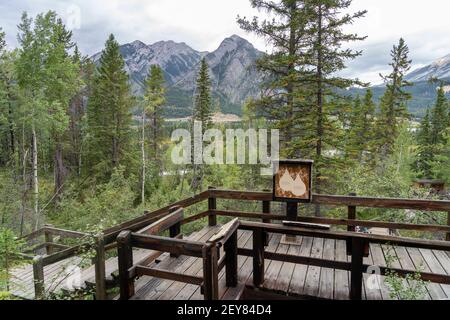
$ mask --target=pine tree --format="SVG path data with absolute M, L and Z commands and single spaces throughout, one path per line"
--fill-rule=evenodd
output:
M 337 94 L 338 90 L 362 82 L 337 76 L 338 72 L 345 68 L 346 61 L 356 58 L 361 52 L 343 48 L 347 43 L 366 39 L 357 35 L 344 32 L 344 27 L 365 15 L 365 11 L 345 14 L 352 1 L 344 0 L 318 0 L 304 1 L 286 0 L 277 2 L 254 0 L 250 3 L 257 9 L 267 11 L 270 16 L 267 20 L 239 18 L 238 22 L 243 29 L 263 37 L 274 47 L 273 53 L 264 55 L 257 63 L 257 67 L 267 75 L 267 80 L 263 85 L 263 98 L 256 103 L 265 111 L 266 117 L 273 121 L 275 128 L 280 130 L 281 156 L 290 158 L 307 157 L 315 160 L 315 175 L 314 185 L 317 193 L 324 191 L 326 183 L 337 170 L 338 158 L 325 156 L 325 151 L 335 151 L 342 143 L 340 124 L 334 120 L 343 107 L 344 99 Z
M 194 106 L 191 126 L 194 128 L 194 122 L 200 122 L 202 127 L 202 136 L 212 125 L 212 108 L 211 87 L 211 83 L 209 73 L 209 67 L 204 57 L 201 61 L 200 68 L 197 79 L 196 87 L 196 91 L 194 99 Z M 201 188 L 203 182 L 203 178 L 206 172 L 205 168 L 203 164 L 196 163 L 196 153 L 194 140 L 192 140 L 192 159 L 194 164 L 192 168 L 192 174 L 191 187 L 195 192 L 199 187 Z
M 436 102 L 434 107 L 432 110 L 430 119 L 431 123 L 431 133 L 430 131 L 431 139 L 431 143 L 436 144 L 445 143 L 445 136 L 444 136 L 446 128 L 447 128 L 449 119 L 448 118 L 449 115 L 448 112 L 449 105 L 445 95 L 443 84 L 441 84 L 440 88 L 439 86 Z
M 273 128 L 280 130 L 280 152 L 282 157 L 291 158 L 306 156 L 309 150 L 299 148 L 301 134 L 312 130 L 311 121 L 301 122 L 301 119 L 311 118 L 313 111 L 304 106 L 309 96 L 302 86 L 302 78 L 304 77 L 306 60 L 304 54 L 307 49 L 305 42 L 306 34 L 306 26 L 308 22 L 304 1 L 281 1 L 277 2 L 250 0 L 251 6 L 265 12 L 270 16 L 264 20 L 255 17 L 250 20 L 245 17 L 238 17 L 238 23 L 243 30 L 254 33 L 263 38 L 273 47 L 273 53 L 265 54 L 256 61 L 256 67 L 266 76 L 262 84 L 262 97 L 254 103 L 264 117 L 271 121 Z
M 415 163 L 415 170 L 420 177 L 431 178 L 431 163 L 434 157 L 432 143 L 432 132 L 430 120 L 430 113 L 428 108 L 422 121 L 417 135 L 418 149 L 417 155 L 417 159 Z
M 106 42 L 105 47 L 102 53 L 96 75 L 94 78 L 92 91 L 88 106 L 88 136 L 89 160 L 88 168 L 100 177 L 109 179 L 114 168 L 123 165 L 129 168 L 132 155 L 129 151 L 131 144 L 131 112 L 132 102 L 128 80 L 128 76 L 124 68 L 124 61 L 120 53 L 119 46 L 112 33 Z
M 35 227 L 39 227 L 40 221 L 39 210 L 38 157 L 38 137 L 44 138 L 54 148 L 49 148 L 48 153 L 53 153 L 53 165 L 55 180 L 55 194 L 59 192 L 63 184 L 66 173 L 66 169 L 63 163 L 62 136 L 68 125 L 68 103 L 80 86 L 76 66 L 72 61 L 68 52 L 73 46 L 71 39 L 72 33 L 66 30 L 62 21 L 52 10 L 44 14 L 40 14 L 33 20 L 24 13 L 19 28 L 19 38 L 20 50 L 16 65 L 18 83 L 21 93 L 23 120 L 24 124 L 31 127 L 32 171 L 35 202 L 34 206 L 36 222 Z
M 373 101 L 373 95 L 372 90 L 368 89 L 362 101 L 358 96 L 355 100 L 350 117 L 349 129 L 347 135 L 347 149 L 346 153 L 348 158 L 359 161 L 364 159 L 364 154 L 367 154 L 371 151 L 370 146 L 370 141 L 372 140 L 375 105 Z
M 142 111 L 141 134 L 141 155 L 142 159 L 141 192 L 141 202 L 145 204 L 145 193 L 147 158 L 145 145 L 146 137 L 145 130 L 147 118 L 150 126 L 149 142 L 150 140 L 150 158 L 153 163 L 153 165 L 157 170 L 158 176 L 162 169 L 161 153 L 160 146 L 161 148 L 163 119 L 162 117 L 163 107 L 165 103 L 165 82 L 162 69 L 156 65 L 152 65 L 148 76 L 145 83 L 146 87 Z
M 200 69 L 198 75 L 196 89 L 195 101 L 193 113 L 193 120 L 201 122 L 203 132 L 208 129 L 211 125 L 212 116 L 211 87 L 211 83 L 209 73 L 209 68 L 205 58 L 201 59 Z
M 379 156 L 384 157 L 391 154 L 393 146 L 401 125 L 403 121 L 409 117 L 406 104 L 411 97 L 409 93 L 405 91 L 405 88 L 412 85 L 403 78 L 411 68 L 411 60 L 408 59 L 409 49 L 402 37 L 398 44 L 394 46 L 391 52 L 392 61 L 389 65 L 392 67 L 392 71 L 389 75 L 385 76 L 380 75 L 386 84 L 386 90 L 380 102 L 380 112 L 378 116 L 377 130 L 377 151 Z

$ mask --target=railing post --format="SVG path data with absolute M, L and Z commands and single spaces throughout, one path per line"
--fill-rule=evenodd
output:
M 216 210 L 217 206 L 216 198 L 210 196 L 208 199 L 208 209 L 209 211 L 214 210 Z M 208 217 L 208 222 L 209 226 L 215 226 L 217 225 L 217 221 L 216 214 L 212 214 L 210 211 Z M 208 190 L 212 190 L 217 189 L 214 187 L 208 187 Z
M 45 297 L 44 273 L 43 257 L 39 255 L 33 258 L 33 275 L 34 283 L 35 299 L 37 300 L 44 299 Z
M 450 211 L 448 211 L 447 214 L 447 225 L 450 226 Z M 450 232 L 447 232 L 446 237 L 446 241 L 450 241 Z
M 218 300 L 218 266 L 217 249 L 215 245 L 210 243 L 204 245 L 202 250 L 203 264 L 203 272 L 204 300 Z
M 107 296 L 106 295 L 106 286 L 105 255 L 104 236 L 102 232 L 101 234 L 97 235 L 96 240 L 96 248 L 95 271 L 96 295 L 96 300 L 106 300 Z
M 350 220 L 355 220 L 356 218 L 356 207 L 354 206 L 348 206 L 348 210 L 347 219 Z M 347 255 L 350 255 L 352 251 L 352 243 L 350 239 L 348 240 L 347 241 L 347 246 L 346 244 L 347 250 Z M 347 231 L 351 232 L 355 232 L 356 230 L 356 226 L 353 226 L 347 225 Z M 356 193 L 350 193 L 349 196 L 356 196 Z
M 49 230 L 44 229 L 45 242 L 49 244 L 47 245 L 46 246 L 46 254 L 49 255 L 53 254 L 53 246 L 50 244 L 54 242 L 53 235 Z M 52 227 L 52 225 L 45 225 L 44 228 L 47 227 Z
M 130 279 L 129 274 L 129 270 L 133 264 L 133 259 L 131 241 L 131 231 L 123 231 L 117 236 L 118 256 L 119 275 L 120 291 L 120 300 L 128 300 L 134 293 L 134 279 Z
M 265 213 L 270 214 L 271 208 L 271 202 L 269 201 L 263 201 L 262 204 L 262 212 Z M 264 232 L 264 242 L 265 246 L 268 246 L 269 242 L 269 236 L 267 232 Z M 271 223 L 271 220 L 269 219 L 263 219 L 262 222 L 265 223 Z M 263 190 L 267 192 L 271 190 Z
M 362 300 L 362 292 L 363 270 L 363 260 L 365 244 L 365 240 L 356 237 L 352 237 L 351 240 L 352 245 L 351 268 L 350 298 L 352 300 Z
M 264 280 L 264 233 L 262 229 L 258 228 L 253 231 L 253 282 L 255 287 L 260 287 Z
M 226 287 L 236 287 L 238 282 L 237 271 L 238 256 L 237 253 L 237 231 L 235 231 L 227 241 L 224 245 L 225 256 L 226 266 L 225 264 L 226 271 L 225 269 L 226 275 Z
M 181 222 L 177 222 L 177 223 L 170 227 L 169 230 L 169 236 L 172 238 L 174 238 L 178 236 L 181 232 Z M 182 207 L 176 206 L 169 209 L 169 213 L 172 213 L 180 209 Z M 170 252 L 170 256 L 175 258 L 179 256 L 179 255 L 171 253 Z

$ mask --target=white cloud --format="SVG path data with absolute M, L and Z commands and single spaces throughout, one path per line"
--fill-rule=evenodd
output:
M 248 34 L 241 30 L 236 22 L 237 15 L 250 16 L 261 14 L 252 9 L 248 0 L 145 0 L 57 0 L 1 0 L 0 5 L 0 24 L 7 33 L 7 41 L 11 47 L 17 46 L 16 35 L 21 12 L 25 10 L 33 16 L 40 12 L 54 10 L 65 17 L 69 7 L 75 5 L 81 9 L 81 28 L 74 31 L 74 37 L 84 54 L 92 54 L 101 50 L 109 33 L 114 33 L 119 42 L 126 43 L 138 39 L 146 43 L 151 43 L 161 40 L 173 40 L 179 42 L 185 42 L 196 50 L 207 51 L 214 50 L 224 38 L 233 34 L 238 34 L 246 38 L 262 51 L 266 48 L 264 40 Z M 448 16 L 450 2 L 446 0 L 410 0 L 406 1 L 390 0 L 354 0 L 352 10 L 365 9 L 369 11 L 366 17 L 361 19 L 348 29 L 363 35 L 368 35 L 368 40 L 351 46 L 365 51 L 362 57 L 351 63 L 344 73 L 368 81 L 377 82 L 379 72 L 384 72 L 389 61 L 389 51 L 392 46 L 401 37 L 405 38 L 411 49 L 411 57 L 417 66 L 426 64 L 435 59 L 450 53 L 450 20 Z

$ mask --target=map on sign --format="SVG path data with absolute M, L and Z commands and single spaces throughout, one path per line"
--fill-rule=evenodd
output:
M 311 168 L 312 162 L 290 161 L 285 161 L 287 162 L 280 161 L 277 170 L 274 175 L 274 199 L 285 199 L 294 201 L 296 200 L 305 202 L 310 200 L 311 196 Z

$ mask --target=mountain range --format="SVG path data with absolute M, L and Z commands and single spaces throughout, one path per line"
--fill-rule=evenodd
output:
M 138 40 L 121 46 L 120 50 L 125 62 L 125 67 L 130 77 L 131 88 L 134 95 L 141 96 L 144 91 L 144 82 L 151 65 L 159 65 L 163 70 L 168 88 L 167 97 L 168 105 L 167 116 L 186 116 L 191 114 L 192 104 L 196 81 L 201 59 L 205 58 L 210 68 L 210 74 L 214 105 L 220 104 L 222 112 L 240 114 L 242 103 L 249 97 L 256 96 L 259 91 L 259 84 L 261 77 L 255 67 L 255 60 L 262 54 L 252 44 L 237 35 L 234 35 L 223 40 L 217 49 L 212 52 L 201 52 L 193 49 L 184 43 L 177 43 L 173 41 L 161 41 L 148 45 Z M 101 53 L 97 53 L 92 58 L 95 63 L 99 61 Z
M 142 96 L 144 89 L 144 82 L 151 65 L 155 64 L 160 66 L 163 70 L 167 84 L 167 101 L 166 116 L 175 117 L 182 117 L 191 115 L 196 79 L 201 59 L 205 58 L 210 68 L 210 73 L 214 106 L 215 110 L 219 105 L 222 112 L 227 113 L 240 114 L 242 105 L 248 98 L 257 96 L 260 91 L 259 86 L 262 80 L 261 74 L 256 70 L 255 61 L 262 53 L 246 40 L 236 35 L 232 35 L 222 41 L 218 48 L 211 52 L 199 51 L 195 50 L 183 42 L 179 43 L 172 41 L 161 41 L 151 44 L 146 44 L 138 40 L 119 46 L 125 62 L 125 67 L 130 77 L 130 82 L 133 94 L 137 96 Z M 426 66 L 413 71 L 406 76 L 406 80 L 415 84 L 406 90 L 411 93 L 413 98 L 408 104 L 409 111 L 416 117 L 423 116 L 427 107 L 431 106 L 435 101 L 438 83 L 429 83 L 430 76 L 450 82 L 450 54 L 437 60 Z M 372 86 L 375 100 L 379 100 L 385 89 L 384 85 Z M 364 94 L 365 89 L 351 88 L 348 92 L 353 95 Z M 94 62 L 99 62 L 101 51 L 92 57 Z M 450 85 L 446 91 L 450 95 Z

